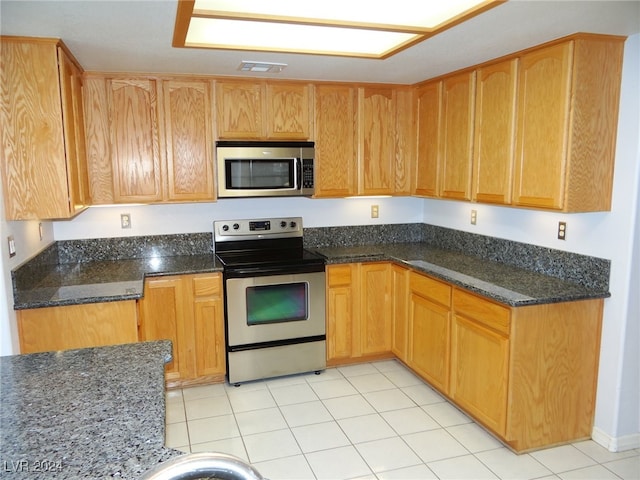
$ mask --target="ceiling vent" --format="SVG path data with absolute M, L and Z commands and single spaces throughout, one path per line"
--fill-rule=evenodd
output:
M 250 61 L 245 61 L 243 60 L 238 68 L 238 70 L 245 72 L 268 73 L 281 73 L 286 66 L 287 68 L 287 64 L 281 63 L 262 62 Z

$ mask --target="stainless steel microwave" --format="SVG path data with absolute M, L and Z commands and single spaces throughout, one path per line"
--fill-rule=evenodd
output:
M 218 190 L 218 198 L 282 196 L 310 196 L 314 194 L 315 175 L 314 166 L 314 142 L 284 142 L 274 141 L 270 142 L 252 141 L 217 141 L 216 147 Z

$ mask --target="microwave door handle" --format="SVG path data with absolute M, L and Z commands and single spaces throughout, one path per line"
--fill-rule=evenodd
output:
M 295 189 L 298 190 L 302 190 L 302 158 L 296 158 L 294 163 L 294 167 Z

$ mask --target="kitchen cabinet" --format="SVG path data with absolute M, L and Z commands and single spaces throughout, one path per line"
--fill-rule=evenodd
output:
M 610 210 L 623 47 L 623 38 L 605 36 L 582 35 L 524 53 L 519 60 L 516 151 L 513 203 L 518 206 L 541 208 L 571 212 L 603 211 Z
M 356 117 L 357 113 L 357 91 L 355 87 L 348 85 L 321 84 L 315 87 L 315 155 L 316 183 L 315 198 L 334 197 L 345 197 L 355 195 L 357 191 L 357 165 L 355 160 L 357 153 Z
M 476 73 L 477 77 L 475 113 L 472 196 L 472 200 L 480 202 L 507 205 L 511 203 L 515 139 L 516 104 L 518 59 L 511 59 L 479 68 Z
M 122 301 L 29 309 L 16 311 L 19 334 L 20 350 L 21 354 L 94 347 L 136 342 L 138 338 L 137 331 L 137 312 L 135 300 Z
M 458 289 L 453 290 L 453 302 L 454 318 L 452 331 L 451 364 L 451 397 L 455 402 L 478 418 L 493 431 L 504 436 L 506 427 L 509 356 L 510 309 L 493 302 Z
M 419 196 L 437 197 L 440 193 L 440 182 L 441 168 L 440 161 L 440 137 L 442 110 L 442 81 L 434 81 L 419 87 L 416 94 L 417 106 L 417 150 L 415 194 Z
M 391 350 L 395 356 L 405 363 L 408 363 L 408 337 L 409 315 L 409 286 L 410 270 L 394 263 L 391 263 L 391 292 L 392 338 Z
M 442 111 L 440 131 L 441 138 L 439 144 L 440 148 L 441 176 L 440 197 L 459 200 L 471 200 L 471 182 L 473 151 L 473 140 L 475 101 L 475 71 L 456 74 L 443 80 L 442 91 Z
M 2 36 L 0 40 L 0 123 L 2 134 L 2 170 L 5 214 L 6 220 L 56 219 L 73 217 L 90 204 L 85 164 L 85 144 L 82 99 L 82 69 L 61 41 L 50 39 L 34 39 Z
M 140 315 L 139 337 L 141 341 L 168 339 L 173 342 L 173 360 L 166 367 L 166 380 L 169 387 L 183 386 L 222 380 L 226 372 L 224 332 L 224 323 L 221 274 L 208 274 L 182 275 L 148 278 L 145 282 L 145 296 L 139 301 Z
M 216 81 L 218 137 L 222 139 L 268 139 L 305 140 L 309 138 L 311 130 L 310 122 L 313 117 L 310 113 L 311 88 L 308 84 L 298 83 L 262 82 L 235 80 Z
M 167 184 L 166 200 L 171 201 L 211 201 L 215 199 L 213 159 L 213 141 L 211 83 L 207 80 L 168 80 L 163 82 L 164 112 L 164 128 L 166 144 Z
M 328 265 L 326 269 L 327 277 L 327 362 L 333 365 L 366 359 L 389 357 L 391 350 L 391 334 L 392 330 L 391 303 L 390 264 L 386 262 L 377 263 Z
M 213 164 L 212 103 L 212 86 L 209 80 L 144 77 L 111 77 L 103 75 L 91 75 L 86 78 L 86 104 L 88 164 L 92 195 L 96 204 L 201 201 L 215 201 Z
M 410 195 L 414 192 L 415 174 L 415 162 L 417 145 L 416 132 L 416 110 L 415 89 L 411 87 L 397 87 L 395 90 L 396 99 L 395 148 L 395 189 L 394 194 L 398 196 L 403 195 Z
M 409 282 L 409 328 L 408 351 L 408 365 L 421 376 L 443 393 L 448 394 L 449 390 L 450 359 L 451 315 L 451 288 L 448 284 L 416 272 L 411 272 Z

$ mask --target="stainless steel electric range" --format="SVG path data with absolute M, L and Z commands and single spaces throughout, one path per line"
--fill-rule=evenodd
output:
M 317 372 L 326 369 L 325 283 L 325 263 L 323 257 L 303 248 L 303 229 L 301 217 L 272 218 L 214 221 L 214 239 L 216 256 L 223 265 L 227 362 L 228 380 L 233 384 L 259 379 L 311 371 Z

